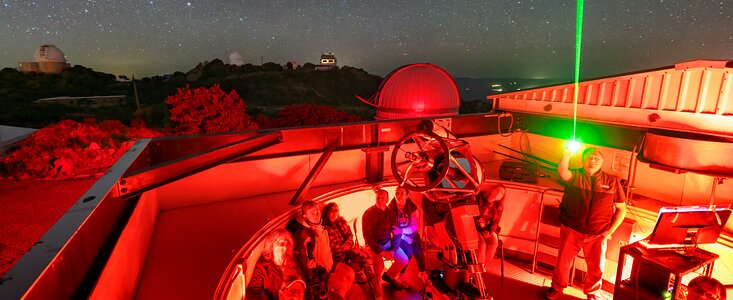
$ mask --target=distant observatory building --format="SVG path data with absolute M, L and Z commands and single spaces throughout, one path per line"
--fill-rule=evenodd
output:
M 443 69 L 433 64 L 420 63 L 403 66 L 391 72 L 383 81 L 375 94 L 370 99 L 357 98 L 366 103 L 377 108 L 376 120 L 429 117 L 436 116 L 459 115 L 460 97 L 458 89 L 452 76 Z
M 244 59 L 242 55 L 238 52 L 234 52 L 229 55 L 229 64 L 233 65 L 240 66 L 244 65 Z
M 330 52 L 323 52 L 320 59 L 320 64 L 315 67 L 319 70 L 328 70 L 333 68 L 337 66 L 337 60 L 334 53 Z
M 322 65 L 326 65 L 335 66 L 337 65 L 337 61 L 335 56 L 334 53 L 328 52 L 324 52 L 323 54 L 322 52 L 320 63 Z
M 34 52 L 34 61 L 28 62 L 18 62 L 18 69 L 22 72 L 31 72 L 54 73 L 60 73 L 65 68 L 71 67 L 70 65 L 66 60 L 64 53 L 54 45 L 42 45 Z

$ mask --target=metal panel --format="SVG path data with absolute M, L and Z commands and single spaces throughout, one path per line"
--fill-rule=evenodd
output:
M 595 83 L 597 84 L 588 84 L 587 86 L 587 90 L 589 91 L 583 99 L 585 99 L 584 103 L 586 103 L 590 105 L 594 105 L 598 103 L 598 95 L 600 88 L 600 84 Z M 579 96 L 581 94 L 586 94 L 583 92 L 579 92 Z M 586 89 L 580 89 L 582 91 Z M 577 103 L 581 105 L 581 102 Z
M 622 79 L 624 80 L 619 80 L 615 82 L 615 86 L 612 104 L 612 106 L 625 107 L 627 102 L 629 83 L 630 79 Z
M 724 81 L 721 88 L 721 95 L 720 99 L 718 103 L 718 114 L 729 115 L 733 115 L 733 73 L 727 71 L 724 76 Z
M 654 164 L 683 171 L 689 171 L 719 177 L 733 177 L 733 161 L 726 159 L 733 156 L 733 141 L 729 139 L 695 134 L 685 134 L 659 131 L 661 132 L 646 132 L 644 143 L 638 157 L 640 161 Z
M 682 80 L 682 72 L 676 71 L 672 71 L 664 75 L 665 77 L 662 89 L 662 94 L 660 100 L 660 110 L 677 110 L 677 106 L 679 95 L 680 88 Z
M 600 106 L 610 106 L 612 105 L 612 101 L 614 88 L 614 81 L 609 81 L 607 82 L 602 82 L 599 96 L 599 100 L 597 104 Z
M 699 103 L 696 109 L 695 113 L 709 113 L 713 114 L 717 113 L 718 101 L 720 101 L 722 93 L 721 92 L 724 74 L 720 72 L 705 72 L 704 75 L 699 98 Z
M 140 139 L 82 196 L 4 276 L 0 289 L 0 296 L 9 299 L 18 299 L 24 296 L 28 299 L 72 299 L 113 230 L 120 220 L 128 205 L 127 201 L 119 198 L 114 187 L 118 179 L 147 145 L 150 139 Z
M 551 101 L 556 102 L 562 102 L 561 94 L 562 96 L 561 90 L 558 90 L 556 89 L 552 91 L 551 100 Z
M 178 159 L 155 165 L 151 167 L 133 172 L 128 174 L 119 181 L 120 193 L 123 196 L 128 196 L 140 193 L 144 191 L 176 180 L 181 178 L 238 158 L 261 149 L 269 147 L 282 141 L 282 135 L 279 131 L 255 136 L 231 143 L 209 150 Z
M 573 90 L 575 90 L 567 87 L 562 89 L 562 101 L 560 102 L 568 103 L 572 103 L 573 101 L 574 94 Z
M 695 108 L 697 105 L 700 92 L 700 87 L 702 79 L 703 70 L 699 69 L 692 70 L 686 70 L 683 74 L 683 78 L 682 85 L 680 91 L 679 103 L 677 107 L 677 111 L 692 112 L 696 112 Z
M 629 87 L 628 96 L 629 100 L 626 107 L 633 108 L 640 108 L 643 106 L 641 105 L 642 101 L 644 88 L 644 83 L 646 80 L 646 78 L 642 77 L 631 78 Z
M 665 77 L 664 74 L 652 74 L 647 76 L 643 89 L 644 90 L 642 104 L 640 108 L 645 109 L 651 109 L 655 110 L 659 109 L 662 85 Z

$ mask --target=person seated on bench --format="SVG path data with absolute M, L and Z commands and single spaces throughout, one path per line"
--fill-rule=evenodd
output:
M 389 200 L 389 195 L 387 191 L 382 189 L 376 189 L 376 204 L 365 211 L 362 218 L 362 230 L 365 242 L 372 258 L 375 275 L 380 277 L 394 288 L 399 289 L 405 289 L 409 288 L 406 284 L 398 280 L 398 276 L 403 268 L 407 266 L 409 259 L 405 251 L 395 240 L 401 237 L 393 234 L 392 227 L 393 221 L 392 216 L 387 210 L 387 204 Z M 384 268 L 383 259 L 394 260 L 394 261 L 388 270 L 382 274 Z
M 479 211 L 480 215 L 476 218 L 476 227 L 482 238 L 479 241 L 479 249 L 477 252 L 477 262 L 481 264 L 487 263 L 494 257 L 499 243 L 499 239 L 498 235 L 501 228 L 499 224 L 504 208 L 504 199 L 507 191 L 503 185 L 497 184 L 480 190 L 476 197 L 479 207 Z
M 476 229 L 480 236 L 478 247 L 476 254 L 476 263 L 483 264 L 492 259 L 495 255 L 498 244 L 498 236 L 500 229 L 499 223 L 503 211 L 504 203 L 504 197 L 506 193 L 504 186 L 500 184 L 494 185 L 482 185 L 476 195 L 475 200 L 478 207 L 479 215 L 474 218 Z M 449 214 L 447 223 L 450 235 L 456 237 L 452 215 Z M 460 206 L 463 201 L 458 201 L 452 206 Z
M 402 186 L 398 186 L 395 191 L 395 198 L 391 201 L 387 207 L 387 211 L 390 215 L 395 244 L 392 246 L 402 248 L 409 259 L 413 258 L 417 259 L 417 263 L 421 278 L 425 278 L 424 267 L 424 260 L 422 256 L 422 250 L 420 242 L 418 226 L 419 220 L 419 214 L 417 205 L 408 197 L 408 192 L 406 188 Z M 404 267 L 400 274 L 404 274 L 405 270 Z
M 322 224 L 321 211 L 315 202 L 309 200 L 303 202 L 301 206 L 302 217 L 296 218 L 297 224 L 291 227 L 295 230 L 294 239 L 297 253 L 304 271 L 305 279 L 307 286 L 306 299 L 325 299 L 328 293 L 335 290 L 345 295 L 353 282 L 354 275 L 352 270 L 348 266 L 340 265 L 334 262 L 328 234 L 325 228 Z M 352 281 L 344 280 L 345 277 L 350 277 Z
M 345 262 L 346 250 L 353 250 L 354 246 L 354 236 L 347 222 L 339 213 L 339 207 L 334 201 L 324 206 L 322 213 L 323 219 L 323 225 L 326 229 L 328 233 L 330 242 L 331 250 L 335 261 Z
M 262 254 L 255 266 L 254 271 L 246 290 L 246 300 L 269 300 L 278 299 L 282 284 L 285 278 L 290 278 L 290 280 L 302 280 L 303 273 L 297 260 L 294 256 L 294 242 L 290 233 L 283 229 L 275 229 L 264 240 Z M 302 287 L 305 288 L 304 282 Z
M 368 258 L 366 253 L 364 253 L 360 247 L 355 246 L 354 236 L 347 222 L 339 213 L 339 207 L 334 201 L 324 206 L 322 214 L 323 218 L 323 224 L 328 233 L 330 241 L 331 251 L 333 255 L 334 261 L 343 263 L 351 267 L 355 273 L 355 281 L 360 287 L 367 298 L 372 298 L 376 290 L 380 288 L 378 284 L 379 280 L 373 272 L 372 265 L 368 263 Z

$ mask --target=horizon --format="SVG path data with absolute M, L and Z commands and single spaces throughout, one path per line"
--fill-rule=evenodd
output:
M 0 27 L 0 43 L 13 46 L 0 50 L 0 65 L 14 68 L 18 62 L 31 60 L 36 49 L 43 44 L 55 45 L 64 52 L 69 63 L 116 75 L 144 77 L 188 71 L 198 63 L 219 58 L 227 64 L 229 53 L 240 52 L 246 63 L 274 62 L 283 65 L 289 61 L 316 63 L 322 52 L 334 52 L 340 66 L 348 65 L 383 77 L 396 68 L 412 63 L 427 62 L 440 66 L 457 78 L 572 78 L 575 30 L 575 4 L 562 1 L 497 1 L 490 3 L 467 2 L 451 5 L 444 4 L 343 1 L 338 3 L 283 4 L 267 2 L 241 3 L 191 1 L 183 3 L 151 0 L 115 2 L 39 1 L 27 3 L 3 3 L 0 7 L 0 19 L 13 21 Z M 729 0 L 685 2 L 660 0 L 585 4 L 580 78 L 597 78 L 655 68 L 698 59 L 733 60 L 733 3 Z
M 572 79 L 568 74 L 568 78 L 561 77 L 549 78 L 536 78 L 512 76 L 498 77 L 482 77 L 460 76 L 451 76 L 455 79 L 486 80 L 530 80 L 554 82 L 559 84 L 572 83 Z M 186 73 L 196 68 L 197 64 L 209 63 L 214 60 L 219 59 L 227 65 L 233 65 L 218 57 L 211 60 L 194 63 L 192 67 L 186 70 L 174 70 L 169 72 L 154 74 L 143 76 L 135 76 L 136 79 L 151 78 L 157 76 L 170 76 L 177 72 Z M 664 67 L 672 66 L 675 64 L 669 64 L 671 65 L 658 66 L 654 68 L 634 70 L 622 73 L 604 75 L 600 77 L 590 78 L 584 78 L 584 80 L 592 80 L 601 78 L 617 76 L 629 73 L 634 73 Z M 93 71 L 118 76 L 126 76 L 131 79 L 131 75 L 123 74 L 117 74 L 93 68 L 89 66 L 78 64 L 74 64 L 69 62 L 71 67 L 78 66 L 92 69 Z M 349 67 L 363 70 L 371 75 L 377 75 L 384 78 L 389 74 L 384 75 L 371 73 L 360 67 L 348 65 L 339 65 L 338 68 Z M 694 59 L 687 61 L 701 60 L 724 61 L 733 61 L 733 59 Z M 3 67 L 0 67 L 0 70 L 7 68 L 17 70 L 17 66 L 7 66 Z M 280 64 L 276 62 L 269 61 L 264 64 L 273 63 L 278 64 L 284 67 L 288 63 Z M 250 64 L 254 66 L 262 66 L 262 64 L 250 63 L 245 63 L 244 65 Z M 299 66 L 307 63 L 316 64 L 311 62 L 305 62 Z M 687 62 L 685 61 L 680 61 L 678 63 Z M 397 69 L 403 66 L 401 66 L 394 68 Z
M 457 77 L 453 76 L 453 78 L 458 79 L 483 80 L 528 80 L 547 81 L 572 80 L 567 78 L 542 78 L 542 79 L 522 77 L 486 77 L 482 78 L 465 76 L 461 76 Z M 152 74 L 142 77 L 134 76 L 137 80 L 145 78 L 151 78 L 157 76 L 170 76 L 177 72 L 186 73 L 194 69 L 199 63 L 209 63 L 217 59 L 221 60 L 225 64 L 232 65 L 220 58 L 215 58 L 208 61 L 203 61 L 195 63 L 192 67 L 187 70 L 174 70 L 169 72 L 157 74 Z M 69 62 L 71 67 L 79 66 L 92 69 L 93 71 L 118 76 L 127 76 L 130 80 L 132 77 L 125 74 L 117 74 L 108 72 L 84 65 L 78 64 L 74 64 Z M 339 65 L 338 68 L 349 67 L 363 70 L 371 75 L 377 75 L 383 78 L 387 75 L 376 74 L 370 73 L 362 68 L 356 66 L 346 65 Z M 17 70 L 17 66 L 13 67 L 9 65 L 4 67 L 0 67 L 0 70 L 7 68 Z M 250 64 L 254 66 L 262 66 L 261 64 L 251 63 L 245 63 L 244 65 Z M 301 66 L 306 63 L 316 64 L 311 62 L 305 62 L 299 66 Z M 277 62 L 265 62 L 265 64 L 270 63 L 274 63 L 278 64 Z M 285 67 L 285 64 L 280 64 L 281 66 Z M 612 74 L 608 76 L 613 76 L 616 74 Z M 398 66 L 394 69 L 400 68 Z

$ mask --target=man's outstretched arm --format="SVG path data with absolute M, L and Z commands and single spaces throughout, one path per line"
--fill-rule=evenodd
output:
M 572 177 L 572 173 L 569 168 L 570 161 L 571 155 L 572 157 L 573 152 L 566 150 L 565 150 L 561 159 L 559 163 L 558 164 L 558 172 L 563 181 L 569 181 Z

